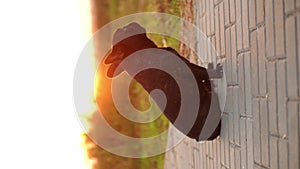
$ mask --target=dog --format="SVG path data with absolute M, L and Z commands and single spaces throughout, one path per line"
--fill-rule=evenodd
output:
M 147 37 L 145 28 L 144 28 L 137 23 L 130 23 L 130 24 L 117 30 L 114 34 L 112 44 L 112 48 L 109 53 L 107 53 L 104 59 L 104 63 L 108 65 L 107 77 L 112 78 L 127 70 L 123 69 L 117 69 L 122 61 L 127 57 L 143 49 L 159 49 L 163 51 L 162 54 L 169 52 L 171 57 L 178 57 L 191 71 L 196 81 L 201 102 L 196 119 L 189 132 L 182 132 L 187 136 L 198 141 L 202 140 L 204 138 L 200 138 L 200 134 L 207 119 L 209 112 L 213 111 L 221 114 L 218 106 L 218 102 L 216 94 L 212 89 L 212 83 L 208 72 L 206 68 L 193 64 L 177 53 L 177 51 L 169 47 L 160 48 L 151 40 Z M 165 94 L 167 101 L 165 108 L 163 112 L 164 114 L 172 124 L 175 124 L 176 119 L 178 116 L 181 104 L 181 98 L 180 89 L 174 78 L 169 74 L 163 71 L 156 69 L 147 69 L 136 74 L 133 78 L 142 85 L 145 90 L 149 93 L 154 89 L 161 89 Z M 221 127 L 221 119 L 215 119 L 206 123 L 216 123 L 216 127 L 208 138 L 204 140 L 212 140 L 220 135 Z M 184 131 L 185 124 L 176 124 L 175 127 L 181 131 Z M 186 79 L 188 84 L 190 79 Z M 180 71 L 180 67 L 176 67 Z M 184 74 L 179 76 L 185 76 Z

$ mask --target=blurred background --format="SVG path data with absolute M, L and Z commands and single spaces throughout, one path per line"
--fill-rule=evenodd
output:
M 104 69 L 99 68 L 97 72 L 98 73 L 96 95 L 96 103 L 101 107 L 101 111 L 107 121 L 116 131 L 128 136 L 140 138 L 155 136 L 168 129 L 168 120 L 163 115 L 157 119 L 150 123 L 143 124 L 139 123 L 135 123 L 121 116 L 114 106 L 111 94 L 111 79 L 106 78 Z M 127 15 L 139 12 L 162 12 L 180 16 L 181 2 L 178 0 L 155 0 L 151 1 L 139 0 L 120 1 L 116 0 L 91 0 L 92 31 L 95 32 L 100 28 L 111 21 Z M 114 169 L 129 168 L 135 169 L 142 168 L 147 168 L 160 169 L 164 168 L 164 154 L 159 155 L 147 158 L 131 158 L 121 157 L 108 152 L 95 144 L 89 136 L 97 133 L 97 138 L 106 139 L 110 139 L 105 133 L 101 134 L 101 124 L 96 120 L 99 115 L 95 112 L 88 116 L 89 117 L 90 129 L 88 133 L 83 135 L 87 158 L 92 162 L 92 168 L 99 169 L 110 168 Z M 133 82 L 130 87 L 129 94 L 133 105 L 140 110 L 147 110 L 150 105 L 148 98 L 148 94 L 137 82 Z M 147 35 L 159 46 L 170 46 L 177 50 L 179 47 L 179 42 L 169 37 L 165 37 L 161 35 L 151 34 Z M 143 151 L 142 149 L 134 150 L 134 147 L 130 147 L 129 151 Z M 163 139 L 161 144 L 167 144 L 167 138 Z M 149 24 L 158 24 L 157 20 L 153 20 L 153 23 L 146 23 Z M 169 30 L 171 31 L 179 33 L 180 30 L 175 30 Z M 151 111 L 160 111 L 157 107 Z M 112 43 L 110 42 L 96 42 L 99 43 Z
M 120 17 L 137 12 L 156 11 L 169 13 L 179 16 L 181 4 L 178 0 L 159 0 L 147 1 L 141 0 L 119 1 L 100 0 L 82 1 L 77 0 L 53 1 L 44 1 L 31 0 L 27 1 L 0 2 L 0 75 L 1 79 L 0 98 L 1 103 L 0 110 L 0 129 L 1 133 L 0 146 L 0 168 L 52 168 L 76 168 L 80 169 L 89 168 L 110 168 L 114 169 L 121 168 L 163 168 L 164 162 L 164 155 L 141 159 L 133 159 L 117 156 L 106 151 L 95 145 L 83 130 L 75 112 L 72 95 L 73 75 L 77 60 L 84 46 L 95 31 L 111 21 Z M 145 125 L 140 125 L 123 120 L 115 109 L 111 102 L 110 92 L 106 88 L 111 82 L 107 79 L 103 79 L 99 74 L 101 86 L 97 91 L 98 95 L 96 102 L 100 104 L 104 104 L 109 114 L 106 118 L 115 129 L 126 135 L 136 137 L 149 137 L 167 129 L 168 123 L 165 118 L 161 117 L 153 123 Z M 131 93 L 134 104 L 142 109 L 148 107 L 147 95 L 138 84 L 133 83 Z M 178 42 L 158 35 L 151 35 L 153 40 L 160 46 L 167 45 L 178 49 Z M 91 119 L 91 131 L 96 130 Z M 93 111 L 86 116 L 92 119 Z M 92 104 L 93 100 L 87 97 Z

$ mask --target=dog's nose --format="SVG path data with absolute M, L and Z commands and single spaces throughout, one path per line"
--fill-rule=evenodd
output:
M 113 53 L 111 49 L 105 57 L 104 62 L 106 64 L 111 64 L 114 60 Z
M 109 54 L 111 55 L 108 55 L 104 61 L 105 64 L 109 64 L 113 63 L 116 59 L 117 58 L 113 57 L 113 55 Z

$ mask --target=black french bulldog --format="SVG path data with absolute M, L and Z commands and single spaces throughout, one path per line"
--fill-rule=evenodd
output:
M 220 135 L 221 126 L 221 122 L 220 118 L 206 122 L 208 115 L 208 113 L 213 111 L 221 115 L 221 112 L 218 105 L 219 105 L 216 94 L 212 89 L 212 84 L 207 69 L 191 63 L 183 57 L 178 54 L 175 50 L 169 47 L 165 48 L 158 48 L 157 45 L 146 36 L 146 30 L 137 23 L 132 23 L 119 29 L 114 33 L 113 40 L 113 46 L 110 52 L 106 56 L 104 62 L 106 64 L 110 64 L 107 73 L 108 77 L 112 78 L 126 70 L 121 69 L 116 73 L 116 69 L 125 58 L 137 51 L 144 49 L 149 49 L 154 48 L 164 50 L 172 53 L 171 56 L 180 58 L 190 69 L 196 80 L 198 88 L 199 94 L 201 102 L 198 111 L 197 117 L 193 125 L 189 131 L 183 133 L 189 137 L 198 140 L 196 141 L 205 140 L 212 140 Z M 136 74 L 133 78 L 143 86 L 145 90 L 149 93 L 154 89 L 160 89 L 165 93 L 167 101 L 163 114 L 167 117 L 170 122 L 174 124 L 179 112 L 181 104 L 181 99 L 180 90 L 175 79 L 166 72 L 156 69 L 147 69 Z M 203 128 L 205 122 L 217 124 L 208 138 L 200 138 L 200 134 Z M 185 124 L 179 124 L 174 126 L 182 132 Z

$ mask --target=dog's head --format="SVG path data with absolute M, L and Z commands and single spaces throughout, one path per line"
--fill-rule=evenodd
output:
M 107 72 L 107 76 L 112 78 L 112 77 L 116 76 L 122 72 L 122 68 L 117 72 L 115 72 L 120 63 L 127 57 L 133 53 L 143 49 L 150 48 L 157 48 L 153 41 L 150 40 L 146 35 L 146 30 L 138 24 L 136 23 L 132 23 L 120 29 L 119 29 L 114 33 L 113 40 L 113 46 L 109 53 L 106 56 L 104 62 L 106 64 L 110 64 L 109 68 Z

